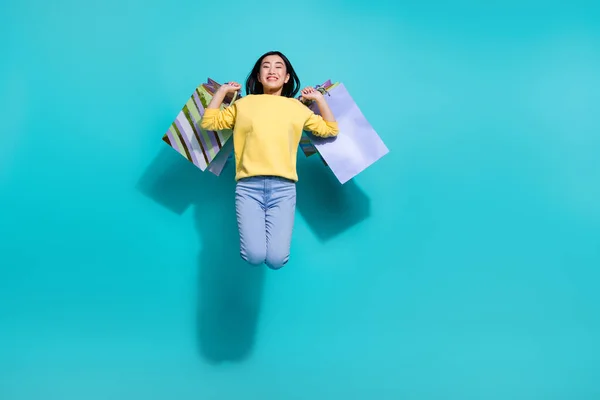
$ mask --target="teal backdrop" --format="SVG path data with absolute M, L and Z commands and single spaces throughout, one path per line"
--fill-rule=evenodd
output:
M 227 2 L 132 0 L 103 2 L 4 0 L 0 8 L 0 400 L 240 399 L 591 400 L 600 398 L 600 163 L 600 8 L 595 1 L 411 2 L 380 1 Z M 305 87 L 330 79 L 343 82 L 391 152 L 343 187 L 318 160 L 299 155 L 298 211 L 290 263 L 280 271 L 246 267 L 239 257 L 233 198 L 233 170 L 229 167 L 220 178 L 201 172 L 160 140 L 194 87 L 208 78 L 243 81 L 259 54 L 276 48 L 292 60 Z

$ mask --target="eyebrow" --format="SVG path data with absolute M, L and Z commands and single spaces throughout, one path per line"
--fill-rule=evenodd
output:
M 279 64 L 283 65 L 284 63 L 280 61 L 276 61 L 278 62 L 275 62 L 275 64 Z M 263 63 L 263 65 L 266 64 L 270 64 L 270 62 L 268 61 L 263 61 L 262 65 Z

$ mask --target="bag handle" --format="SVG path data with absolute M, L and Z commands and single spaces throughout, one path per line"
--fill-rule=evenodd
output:
M 316 85 L 314 88 L 318 91 L 322 93 L 324 95 L 331 96 L 328 89 L 324 86 L 320 85 Z M 308 106 L 313 103 L 313 101 L 304 99 L 302 102 L 304 104 Z M 335 85 L 333 85 L 328 86 L 331 87 Z

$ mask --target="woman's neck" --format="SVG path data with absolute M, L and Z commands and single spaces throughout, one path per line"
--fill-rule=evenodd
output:
M 282 92 L 282 88 L 279 89 L 275 91 L 271 91 L 265 90 L 263 88 L 263 93 L 269 95 L 276 95 L 281 96 Z

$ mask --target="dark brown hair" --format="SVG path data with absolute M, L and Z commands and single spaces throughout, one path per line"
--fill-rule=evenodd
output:
M 286 71 L 290 76 L 288 82 L 283 85 L 282 92 L 282 96 L 289 97 L 295 97 L 300 89 L 300 81 L 293 67 L 287 57 L 279 51 L 271 51 L 262 55 L 256 62 L 252 70 L 247 78 L 245 86 L 246 94 L 263 94 L 264 90 L 263 85 L 258 81 L 258 77 L 262 61 L 266 57 L 272 55 L 276 55 L 282 58 L 286 67 Z

